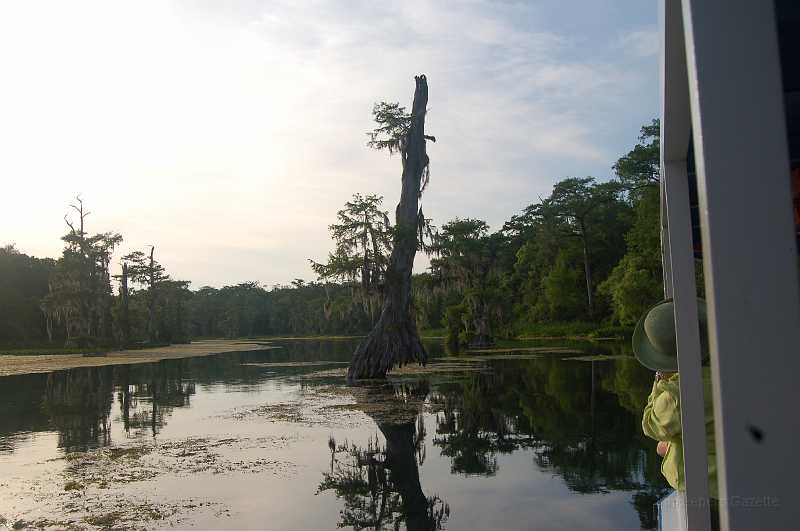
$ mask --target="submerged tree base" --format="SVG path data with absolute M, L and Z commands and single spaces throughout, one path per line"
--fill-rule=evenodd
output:
M 424 365 L 427 361 L 427 353 L 422 343 L 413 321 L 399 324 L 394 320 L 389 327 L 384 324 L 383 315 L 378 324 L 359 345 L 354 354 L 347 373 L 347 380 L 349 384 L 359 379 L 383 379 L 390 370 L 396 365 L 401 367 L 406 364 L 415 362 Z

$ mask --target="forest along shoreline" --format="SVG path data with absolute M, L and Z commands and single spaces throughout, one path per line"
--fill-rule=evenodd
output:
M 50 372 L 74 368 L 145 363 L 152 363 L 167 359 L 189 358 L 219 354 L 279 348 L 260 341 L 232 340 L 201 340 L 186 344 L 178 344 L 144 349 L 111 351 L 94 355 L 70 354 L 0 355 L 0 377 L 5 376 Z
M 122 235 L 113 231 L 91 232 L 84 203 L 79 195 L 69 207 L 63 252 L 59 258 L 39 258 L 22 253 L 13 243 L 0 245 L 0 355 L 76 354 L 70 358 L 58 358 L 59 365 L 90 366 L 122 362 L 79 358 L 84 351 L 189 343 L 195 338 L 264 338 L 310 336 L 366 336 L 382 314 L 388 264 L 395 246 L 396 225 L 391 225 L 380 195 L 356 192 L 329 227 L 334 246 L 324 262 L 309 261 L 318 279 L 266 286 L 256 281 L 190 290 L 191 281 L 173 278 L 159 260 L 154 244 L 143 250 L 130 249 L 114 264 L 115 251 L 123 244 Z M 551 338 L 578 339 L 629 338 L 639 317 L 663 295 L 659 215 L 659 183 L 660 123 L 656 120 L 642 127 L 637 144 L 611 166 L 615 178 L 567 178 L 555 183 L 550 194 L 528 205 L 493 232 L 485 220 L 465 217 L 438 221 L 438 228 L 418 209 L 418 250 L 430 255 L 429 270 L 411 275 L 411 296 L 418 335 L 444 337 L 449 352 L 491 346 L 503 341 Z M 411 124 L 411 115 L 397 103 L 378 102 L 373 110 L 377 128 L 369 133 L 373 149 L 394 151 Z

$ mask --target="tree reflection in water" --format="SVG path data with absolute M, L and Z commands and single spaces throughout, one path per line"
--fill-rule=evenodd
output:
M 333 491 L 344 503 L 344 508 L 340 513 L 339 527 L 351 527 L 355 529 L 399 529 L 402 523 L 410 531 L 435 530 L 442 529 L 450 514 L 449 504 L 437 496 L 426 497 L 420 484 L 419 469 L 425 458 L 425 425 L 421 410 L 428 391 L 427 381 L 417 384 L 403 384 L 360 389 L 367 392 L 357 394 L 359 402 L 363 401 L 368 408 L 366 412 L 376 423 L 385 440 L 385 445 L 381 446 L 377 436 L 362 447 L 345 442 L 339 446 L 332 437 L 329 442 L 331 453 L 331 471 L 323 474 L 323 479 L 318 488 L 318 492 Z M 376 402 L 390 407 L 383 411 L 368 407 Z M 392 409 L 392 400 L 387 400 L 387 394 L 397 399 Z
M 651 374 L 640 368 L 633 358 L 596 362 L 566 361 L 554 357 L 533 360 L 494 363 L 492 373 L 471 375 L 459 382 L 440 384 L 431 399 L 438 406 L 436 434 L 432 441 L 451 462 L 451 469 L 455 474 L 492 476 L 498 473 L 497 455 L 528 448 L 532 449 L 534 463 L 539 469 L 551 471 L 561 478 L 570 490 L 584 494 L 633 491 L 631 502 L 639 515 L 642 529 L 655 529 L 653 504 L 668 491 L 659 470 L 660 462 L 652 443 L 643 436 L 640 425 L 641 413 L 652 382 Z
M 332 443 L 332 466 L 320 485 L 320 491 L 333 491 L 344 503 L 340 524 L 357 528 L 392 529 L 397 526 L 413 529 L 438 529 L 448 520 L 450 508 L 444 499 L 424 495 L 418 469 L 425 461 L 426 426 L 435 450 L 449 459 L 453 474 L 487 476 L 502 475 L 503 454 L 526 451 L 535 469 L 548 471 L 575 493 L 629 492 L 644 529 L 654 528 L 652 505 L 666 491 L 654 445 L 641 434 L 640 417 L 653 377 L 631 358 L 597 362 L 565 361 L 552 356 L 538 359 L 490 361 L 492 371 L 432 377 L 410 383 L 358 389 L 358 406 L 374 420 L 386 443 L 373 440 L 364 447 Z M 144 365 L 90 368 L 5 378 L 0 389 L 0 452 L 13 452 L 21 434 L 56 430 L 59 446 L 71 452 L 111 444 L 111 422 L 117 405 L 123 432 L 137 436 L 158 435 L 175 408 L 188 407 L 196 385 L 225 385 L 237 390 L 254 388 L 272 375 L 273 368 L 247 365 L 264 359 L 263 352 L 171 361 Z M 293 357 L 277 349 L 269 361 Z M 287 368 L 285 375 L 303 371 L 302 367 Z M 314 347 L 308 357 L 313 360 L 320 356 Z
M 175 407 L 188 407 L 190 398 L 195 392 L 195 383 L 185 377 L 182 363 L 169 362 L 134 366 L 130 365 L 82 368 L 6 380 L 8 387 L 3 389 L 13 395 L 23 394 L 27 403 L 41 405 L 25 418 L 13 422 L 13 429 L 35 427 L 39 430 L 54 429 L 58 434 L 58 446 L 70 452 L 111 445 L 111 412 L 116 391 L 120 409 L 120 418 L 125 432 L 147 430 L 154 436 L 162 429 Z M 6 431 L 3 425 L 7 417 L 0 417 L 0 435 Z
M 113 401 L 113 369 L 109 367 L 62 371 L 48 374 L 42 401 L 43 412 L 48 416 L 52 425 L 58 433 L 58 446 L 71 451 L 83 451 L 92 446 L 111 444 L 110 412 Z
M 492 362 L 492 372 L 472 373 L 456 380 L 435 381 L 429 394 L 427 380 L 416 383 L 416 396 L 406 385 L 393 388 L 400 417 L 411 417 L 402 421 L 387 422 L 386 416 L 371 411 L 370 404 L 387 402 L 377 389 L 373 394 L 357 394 L 360 408 L 373 417 L 387 442 L 383 449 L 375 439 L 363 448 L 332 443 L 332 469 L 325 475 L 319 491 L 332 490 L 345 502 L 339 526 L 384 529 L 405 521 L 409 529 L 436 529 L 448 518 L 450 508 L 437 497 L 425 498 L 420 487 L 418 468 L 424 460 L 425 429 L 420 412 L 427 393 L 436 428 L 431 442 L 449 459 L 453 474 L 491 476 L 499 473 L 498 455 L 530 450 L 535 467 L 560 477 L 571 491 L 583 494 L 631 492 L 631 504 L 638 513 L 642 529 L 655 529 L 653 504 L 668 491 L 659 471 L 660 462 L 650 441 L 643 436 L 640 425 L 641 412 L 653 378 L 632 359 L 596 362 L 566 361 L 556 358 L 529 360 Z
M 190 403 L 190 397 L 195 394 L 195 383 L 185 378 L 182 364 L 151 364 L 142 367 L 132 375 L 130 366 L 120 367 L 118 375 L 118 388 L 117 397 L 121 412 L 121 418 L 125 432 L 149 430 L 155 437 L 166 423 L 174 408 L 187 407 Z M 140 407 L 141 401 L 145 407 Z

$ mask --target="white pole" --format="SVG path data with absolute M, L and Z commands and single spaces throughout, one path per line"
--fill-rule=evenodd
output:
M 680 403 L 688 527 L 691 531 L 710 531 L 708 468 L 702 365 L 695 276 L 687 171 L 685 162 L 667 162 L 663 168 L 663 175 L 667 197 L 668 221 L 672 248 L 673 293 L 675 313 L 675 325 L 680 383 Z
M 680 379 L 680 401 L 686 497 L 686 524 L 691 531 L 710 531 L 710 525 L 707 453 L 700 339 L 698 322 L 695 274 L 687 168 L 690 120 L 683 23 L 680 0 L 665 0 L 661 6 L 662 32 L 662 73 L 661 148 L 662 226 L 666 225 L 666 239 L 669 243 L 669 291 L 674 299 L 676 336 Z
M 798 260 L 792 215 L 786 131 L 774 9 L 773 2 L 756 0 L 683 0 L 686 49 L 698 183 L 713 382 L 722 529 L 734 531 L 757 529 L 774 530 L 795 529 L 800 518 L 800 505 L 796 498 L 800 467 L 797 452 L 800 418 L 795 408 L 800 396 L 800 287 L 798 283 Z

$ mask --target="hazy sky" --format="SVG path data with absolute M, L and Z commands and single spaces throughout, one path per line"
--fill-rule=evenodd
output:
M 399 194 L 400 161 L 366 149 L 364 133 L 372 127 L 371 108 L 376 100 L 398 101 L 410 107 L 416 73 L 428 75 L 430 93 L 427 131 L 438 138 L 429 148 L 432 181 L 423 200 L 424 212 L 438 225 L 457 216 L 485 218 L 495 230 L 510 216 L 547 193 L 555 181 L 568 176 L 610 177 L 612 162 L 633 145 L 641 125 L 658 114 L 656 0 L 426 1 L 177 0 L 97 1 L 0 1 L 0 245 L 11 242 L 28 255 L 59 256 L 69 202 L 79 192 L 92 212 L 87 219 L 89 232 L 118 231 L 126 238 L 118 254 L 155 244 L 157 256 L 175 278 L 191 280 L 194 287 L 258 280 L 267 285 L 314 278 L 306 259 L 323 260 L 331 247 L 327 226 L 354 192 L 383 194 L 386 209 L 393 213 Z

